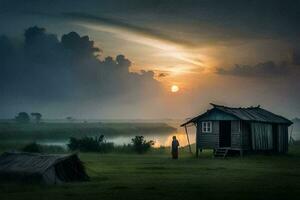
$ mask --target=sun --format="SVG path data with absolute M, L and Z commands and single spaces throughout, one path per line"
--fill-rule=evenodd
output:
M 179 87 L 176 85 L 172 85 L 171 88 L 171 92 L 175 93 L 179 91 Z

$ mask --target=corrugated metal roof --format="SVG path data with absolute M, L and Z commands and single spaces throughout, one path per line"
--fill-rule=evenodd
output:
M 222 105 L 210 104 L 214 107 L 203 114 L 202 114 L 189 120 L 180 126 L 183 126 L 196 121 L 204 115 L 209 113 L 211 110 L 215 110 L 216 109 L 226 113 L 234 116 L 242 120 L 249 121 L 253 121 L 269 123 L 282 123 L 291 125 L 292 123 L 291 121 L 279 115 L 277 115 L 271 112 L 261 108 L 260 106 L 255 107 L 239 108 L 235 108 L 223 106 Z
M 18 171 L 22 172 L 39 173 L 43 173 L 50 167 L 51 167 L 57 163 L 69 158 L 70 157 L 74 155 L 45 155 L 41 154 L 25 153 L 16 153 L 4 152 L 0 157 L 0 171 Z
M 0 157 L 0 179 L 3 180 L 30 181 L 40 181 L 49 184 L 55 184 L 64 182 L 79 181 L 85 181 L 89 179 L 88 175 L 86 174 L 85 169 L 82 163 L 76 154 L 68 155 L 51 155 L 28 153 L 8 152 L 4 152 Z

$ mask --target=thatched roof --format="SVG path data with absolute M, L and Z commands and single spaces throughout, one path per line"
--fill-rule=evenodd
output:
M 228 107 L 220 105 L 212 104 L 213 108 L 204 113 L 193 118 L 182 124 L 181 126 L 184 126 L 190 123 L 194 123 L 198 120 L 202 118 L 200 117 L 206 116 L 212 112 L 212 111 L 217 110 L 225 113 L 235 117 L 240 120 L 247 121 L 251 121 L 269 123 L 273 123 L 286 124 L 291 125 L 292 123 L 291 121 L 279 115 L 277 115 L 271 112 L 261 108 L 260 106 L 253 107 L 239 108 Z
M 57 155 L 25 153 L 11 153 L 5 152 L 0 157 L 0 174 L 1 180 L 5 179 L 14 180 L 19 180 L 23 181 L 25 180 L 30 182 L 34 181 L 38 181 L 50 184 L 54 184 L 63 182 L 78 181 L 84 181 L 89 179 L 86 173 L 83 165 L 76 154 L 66 155 Z

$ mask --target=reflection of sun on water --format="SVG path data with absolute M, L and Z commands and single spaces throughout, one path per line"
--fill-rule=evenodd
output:
M 188 145 L 187 138 L 186 139 L 186 134 L 181 132 L 177 132 L 179 133 L 173 133 L 167 136 L 163 137 L 161 137 L 154 139 L 155 142 L 154 147 L 156 148 L 163 147 L 161 146 L 167 147 L 171 146 L 172 141 L 172 137 L 175 136 L 176 136 L 176 137 L 179 142 L 181 147 Z
M 187 136 L 185 132 L 184 128 L 180 127 L 180 122 L 176 121 L 177 122 L 172 121 L 174 122 L 166 122 L 171 126 L 177 128 L 177 130 L 173 132 L 174 131 L 167 133 L 160 133 L 146 136 L 145 138 L 148 142 L 148 140 L 153 140 L 155 143 L 153 147 L 155 148 L 164 147 L 170 147 L 172 142 L 172 137 L 175 135 L 180 144 L 180 147 L 183 147 L 188 145 Z M 190 141 L 191 144 L 195 143 L 195 134 L 196 130 L 193 126 L 193 128 L 188 128 L 188 133 Z
M 162 147 L 164 145 L 159 141 L 157 140 L 156 139 L 153 147 L 156 148 Z
M 186 136 L 186 134 L 181 132 L 180 134 L 180 132 L 178 133 L 169 135 L 166 140 L 164 146 L 171 146 L 172 141 L 172 137 L 175 136 L 176 136 L 176 137 L 179 142 L 181 147 L 186 146 L 188 144 Z

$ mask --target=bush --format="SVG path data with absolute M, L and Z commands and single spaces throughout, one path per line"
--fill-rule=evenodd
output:
M 74 137 L 71 137 L 69 141 L 68 148 L 73 151 L 77 150 L 85 152 L 100 152 L 104 153 L 112 151 L 114 149 L 114 145 L 113 143 L 109 143 L 104 140 L 104 135 L 100 135 L 99 137 L 85 137 L 78 139 Z
M 29 113 L 23 112 L 22 112 L 18 113 L 18 114 L 15 118 L 16 122 L 21 123 L 29 123 L 30 122 L 30 118 L 28 114 Z
M 144 138 L 144 136 L 134 136 L 136 137 L 132 138 L 132 142 L 134 151 L 138 153 L 144 153 L 148 151 L 154 144 L 154 141 L 150 140 L 151 141 L 146 141 Z
M 41 153 L 42 151 L 41 145 L 40 145 L 35 142 L 33 142 L 27 145 L 22 148 L 22 151 L 26 152 L 35 153 Z

